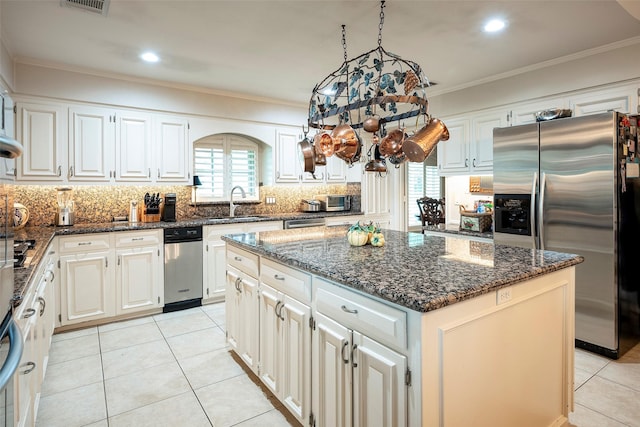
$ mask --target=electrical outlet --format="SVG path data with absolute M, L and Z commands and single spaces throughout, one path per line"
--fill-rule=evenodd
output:
M 273 205 L 271 204 L 276 204 L 276 198 L 272 196 L 268 197 L 266 197 L 265 200 L 266 204 Z
M 511 288 L 509 287 L 505 287 L 507 288 L 502 288 L 498 290 L 497 291 L 497 299 L 496 304 L 499 305 L 507 302 L 511 300 L 512 299 Z

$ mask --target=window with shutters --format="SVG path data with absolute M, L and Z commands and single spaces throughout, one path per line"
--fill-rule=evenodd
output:
M 421 225 L 418 206 L 416 200 L 425 196 L 437 199 L 440 199 L 444 193 L 444 187 L 443 180 L 438 174 L 437 164 L 430 164 L 430 158 L 436 156 L 431 156 L 423 163 L 407 163 L 408 215 L 408 226 Z
M 241 186 L 245 191 L 247 199 L 255 200 L 259 199 L 258 178 L 258 160 L 259 148 L 257 143 L 241 136 L 224 134 L 210 136 L 194 142 L 194 175 L 198 175 L 203 185 L 197 188 L 197 201 L 200 202 L 229 200 L 231 189 L 236 186 Z

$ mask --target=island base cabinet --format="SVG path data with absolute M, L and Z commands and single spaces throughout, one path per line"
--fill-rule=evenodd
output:
M 407 357 L 400 354 L 356 331 L 351 330 L 318 312 L 314 349 L 314 374 L 313 381 L 318 392 L 314 396 L 314 412 L 317 426 L 407 426 L 407 387 L 405 383 L 405 373 L 407 369 Z
M 508 288 L 508 293 L 494 292 L 425 314 L 422 319 L 422 416 L 424 426 L 469 426 L 506 427 L 511 426 L 534 427 L 567 425 L 569 412 L 573 409 L 574 303 L 573 267 Z
M 236 270 L 230 268 L 227 272 L 227 291 L 226 295 L 227 305 L 226 309 L 227 333 L 227 340 L 230 346 L 253 372 L 258 376 L 258 352 L 259 340 L 258 333 L 259 329 L 258 283 L 256 279 Z
M 311 347 L 311 331 L 309 327 L 309 320 L 311 316 L 311 308 L 265 284 L 261 283 L 260 298 L 260 379 L 283 403 L 288 410 L 303 424 L 307 422 L 310 409 Z

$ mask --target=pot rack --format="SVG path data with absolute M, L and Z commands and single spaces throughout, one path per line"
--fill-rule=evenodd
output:
M 385 0 L 381 0 L 378 38 L 376 47 L 351 59 L 347 57 L 346 27 L 342 24 L 342 45 L 344 53 L 344 61 L 341 66 L 315 85 L 310 98 L 308 109 L 308 126 L 322 131 L 331 131 L 339 125 L 348 124 L 359 133 L 366 119 L 374 116 L 378 118 L 380 131 L 373 133 L 373 143 L 366 152 L 369 162 L 365 170 L 371 172 L 380 172 L 381 165 L 386 166 L 385 160 L 389 160 L 397 168 L 406 159 L 394 156 L 379 156 L 377 150 L 375 158 L 377 168 L 370 167 L 372 162 L 372 151 L 381 138 L 386 135 L 386 123 L 397 122 L 401 127 L 401 120 L 423 115 L 426 123 L 430 120 L 428 113 L 428 102 L 425 89 L 430 85 L 419 64 L 401 57 L 384 49 L 382 45 L 382 31 L 384 23 Z M 360 159 L 360 155 L 346 161 L 350 166 Z

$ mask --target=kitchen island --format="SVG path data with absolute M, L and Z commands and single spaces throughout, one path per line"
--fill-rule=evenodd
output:
M 347 227 L 321 227 L 308 229 L 227 235 L 227 333 L 231 347 L 300 422 L 315 421 L 316 426 L 364 425 L 453 426 L 566 426 L 573 401 L 574 297 L 574 266 L 582 261 L 581 256 L 511 247 L 462 239 L 383 230 L 387 244 L 381 248 L 369 246 L 353 247 L 346 240 Z

